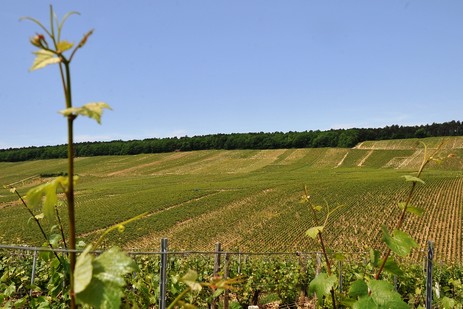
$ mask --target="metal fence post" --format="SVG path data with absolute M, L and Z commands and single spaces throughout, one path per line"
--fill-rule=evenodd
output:
M 220 259 L 221 249 L 221 245 L 220 243 L 216 243 L 215 249 L 214 266 L 214 271 L 213 275 L 217 277 L 220 270 Z M 212 301 L 211 305 L 211 309 L 214 309 L 218 308 L 218 298 L 214 298 Z
M 238 254 L 238 265 L 237 272 L 240 276 L 241 272 L 241 251 L 239 251 Z
M 432 282 L 433 262 L 434 250 L 434 246 L 432 241 L 428 241 L 428 254 L 427 263 L 426 290 L 426 309 L 431 309 L 432 305 Z
M 229 264 L 230 260 L 229 253 L 225 253 L 224 272 L 224 273 L 223 279 L 228 279 L 229 275 Z M 227 288 L 224 292 L 224 298 L 223 309 L 229 309 L 229 291 Z
M 214 276 L 217 276 L 220 270 L 221 258 L 221 243 L 216 243 L 215 250 L 214 268 Z
M 37 258 L 37 250 L 34 250 L 33 261 L 32 268 L 31 279 L 31 283 L 30 296 L 32 296 L 33 288 L 32 286 L 34 285 L 35 279 L 36 266 Z
M 342 266 L 343 267 L 342 261 L 337 262 L 339 263 L 339 292 L 341 292 L 342 294 L 343 284 Z
M 167 260 L 168 242 L 167 238 L 162 238 L 161 240 L 160 273 L 160 289 L 159 308 L 161 309 L 165 309 L 166 307 L 166 292 L 167 270 Z

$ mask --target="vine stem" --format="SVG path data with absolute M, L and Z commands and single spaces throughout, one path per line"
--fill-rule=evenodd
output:
M 76 306 L 76 298 L 74 286 L 74 275 L 76 260 L 76 236 L 75 213 L 74 182 L 74 152 L 73 126 L 76 115 L 71 114 L 67 116 L 68 138 L 67 152 L 68 158 L 68 187 L 66 193 L 68 211 L 69 231 L 69 249 L 71 249 L 70 256 L 70 292 L 71 308 L 74 309 Z M 72 108 L 71 86 L 70 63 L 64 56 L 60 54 L 60 73 L 66 75 L 62 77 L 63 87 L 65 92 L 66 108 Z M 63 72 L 61 64 L 65 67 Z
M 318 234 L 319 239 L 323 254 L 326 262 L 327 268 L 327 272 L 330 277 L 332 273 L 331 270 L 331 264 L 328 257 L 326 249 L 324 243 L 322 233 L 323 232 L 319 231 Z M 333 304 L 333 308 L 336 308 L 335 292 L 333 288 L 331 288 L 330 292 Z
M 55 213 L 59 226 L 60 232 L 65 249 L 66 248 L 68 247 L 66 241 L 66 239 L 64 233 L 63 226 L 59 212 L 58 208 L 59 207 L 55 206 Z
M 397 230 L 401 228 L 404 222 L 407 209 L 410 204 L 412 197 L 413 197 L 417 182 L 413 180 L 412 185 L 400 216 L 398 221 L 396 225 Z M 434 156 L 441 148 L 444 142 L 444 139 L 438 146 L 434 152 L 428 158 L 427 153 L 427 149 L 425 144 L 423 143 L 425 147 L 424 156 L 423 161 L 417 173 L 417 178 L 420 177 L 425 167 L 432 161 Z M 392 251 L 389 247 L 385 252 L 383 260 L 380 267 L 378 271 L 375 275 L 375 280 L 378 280 L 381 275 L 386 263 L 388 258 Z
M 322 232 L 319 230 L 317 235 L 319 240 L 324 257 L 326 262 L 328 275 L 331 276 L 332 272 L 331 269 L 331 265 L 324 242 Z M 318 225 L 319 227 L 319 223 L 316 211 L 315 211 L 314 207 L 309 204 L 312 211 L 314 221 L 317 227 Z M 330 292 L 333 304 L 333 308 L 336 308 L 335 292 L 333 288 L 331 288 Z M 305 199 L 306 197 L 308 201 L 310 197 L 308 194 L 307 186 L 304 186 Z M 325 226 L 327 221 L 327 220 L 325 220 Z M 329 213 L 328 211 L 328 214 L 327 219 L 328 219 Z
M 25 207 L 33 219 L 34 219 L 40 230 L 48 245 L 54 254 L 55 256 L 60 262 L 62 265 L 62 261 L 57 254 L 53 249 L 54 249 L 47 236 L 40 222 L 35 216 L 29 207 L 28 207 L 26 202 L 25 201 L 16 189 L 14 189 L 14 193 L 18 196 L 22 203 Z

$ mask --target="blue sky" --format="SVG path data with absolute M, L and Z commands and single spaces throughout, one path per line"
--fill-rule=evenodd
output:
M 84 33 L 93 28 L 95 32 L 85 47 L 78 52 L 72 64 L 74 106 L 96 101 L 104 101 L 112 106 L 113 111 L 105 112 L 101 126 L 89 119 L 78 119 L 75 123 L 76 141 L 114 140 L 240 132 L 281 132 L 354 127 L 382 127 L 388 125 L 416 125 L 462 119 L 463 79 L 463 1 L 391 0 L 318 0 L 166 0 L 108 1 L 80 0 L 76 1 L 6 0 L 1 4 L 0 21 L 2 71 L 0 75 L 0 148 L 63 144 L 66 140 L 66 120 L 56 112 L 64 108 L 64 99 L 59 83 L 58 66 L 52 66 L 30 73 L 34 49 L 28 39 L 41 30 L 31 22 L 18 20 L 23 16 L 32 16 L 44 22 L 48 20 L 49 4 L 53 4 L 59 18 L 69 11 L 78 11 L 82 15 L 70 17 L 63 31 L 63 38 L 75 42 L 79 41 Z

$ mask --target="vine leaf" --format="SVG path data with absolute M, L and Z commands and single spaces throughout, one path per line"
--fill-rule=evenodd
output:
M 198 275 L 196 271 L 190 269 L 180 280 L 182 282 L 189 286 L 189 288 L 193 291 L 201 291 L 202 287 L 200 283 L 197 281 L 198 277 Z
M 349 289 L 348 293 L 349 297 L 354 298 L 360 297 L 368 295 L 368 287 L 364 280 L 355 280 L 357 281 L 353 282 Z
M 405 257 L 411 252 L 412 248 L 418 247 L 418 245 L 410 235 L 405 232 L 395 229 L 391 235 L 385 226 L 382 227 L 383 235 L 383 239 L 387 246 L 395 253 L 400 256 Z
M 33 63 L 33 64 L 29 71 L 33 71 L 42 68 L 46 67 L 48 65 L 58 63 L 60 62 L 60 58 L 57 57 L 53 52 L 42 49 L 32 53 L 34 53 L 36 56 Z
M 403 275 L 403 271 L 400 268 L 398 264 L 392 257 L 388 257 L 384 266 L 384 271 L 399 276 Z
M 313 227 L 306 231 L 306 235 L 314 239 L 316 238 L 318 234 L 322 232 L 324 228 L 324 226 L 315 226 L 317 227 Z
M 57 48 L 58 52 L 62 53 L 72 48 L 74 44 L 71 42 L 65 41 L 61 41 L 57 44 Z
M 400 309 L 403 308 L 405 309 L 410 307 L 401 299 L 400 294 L 394 290 L 394 288 L 389 282 L 381 280 L 371 280 L 369 283 L 369 287 L 371 291 L 371 298 L 379 307 Z
M 80 115 L 88 117 L 94 119 L 99 123 L 97 124 L 101 124 L 101 118 L 104 109 L 108 109 L 111 110 L 111 108 L 107 103 L 101 102 L 91 102 L 93 103 L 88 103 L 84 105 L 81 107 L 73 107 L 62 110 L 59 112 L 65 116 L 76 115 L 74 116 Z
M 76 293 L 77 302 L 81 304 L 98 308 L 120 308 L 123 293 L 122 289 L 125 284 L 124 276 L 129 273 L 137 270 L 137 264 L 118 247 L 113 247 L 103 253 L 94 259 L 89 253 L 91 246 L 90 244 L 85 251 L 87 256 L 79 256 L 76 265 L 76 273 L 81 273 L 84 269 L 89 267 L 88 258 L 91 262 L 91 271 L 92 273 L 90 282 L 82 290 L 83 284 L 80 288 L 80 292 Z M 85 259 L 81 263 L 84 268 L 78 269 L 79 259 Z M 89 277 L 83 277 L 85 283 Z
M 408 205 L 410 206 L 407 206 L 407 210 L 406 211 L 412 214 L 414 214 L 420 216 L 423 214 L 425 210 L 424 209 L 412 206 Z M 398 204 L 399 208 L 403 210 L 405 207 L 406 203 L 402 202 Z
M 371 297 L 367 296 L 362 296 L 364 297 L 359 298 L 359 300 L 353 304 L 352 308 L 355 309 L 377 309 L 378 307 L 375 303 Z
M 321 273 L 318 275 L 310 282 L 309 287 L 309 294 L 311 294 L 315 292 L 317 296 L 320 305 L 323 301 L 323 296 L 329 294 L 330 292 L 333 288 L 337 281 L 337 276 L 333 274 L 333 275 L 329 276 L 329 275 L 325 273 Z
M 409 175 L 403 175 L 405 176 L 401 176 L 405 178 L 405 181 L 410 182 L 418 182 L 424 184 L 426 183 L 421 179 L 417 177 Z
M 51 181 L 46 183 L 35 187 L 30 189 L 27 193 L 25 198 L 27 202 L 28 207 L 34 209 L 39 207 L 43 201 L 43 213 L 45 217 L 49 218 L 54 216 L 54 208 L 58 201 L 58 197 L 57 193 L 58 189 L 62 189 L 63 192 L 67 190 L 69 178 L 64 176 L 60 176 Z M 74 182 L 79 178 L 74 176 Z
M 92 248 L 92 245 L 88 245 L 85 249 L 79 256 L 76 261 L 74 276 L 74 282 L 75 286 L 74 287 L 75 293 L 79 293 L 83 291 L 88 285 L 91 281 L 93 272 L 92 261 L 92 257 L 89 253 Z
M 16 291 L 16 287 L 14 282 L 12 283 L 7 287 L 5 289 L 3 293 L 4 295 L 8 297 L 14 295 L 14 294 Z
M 455 300 L 448 297 L 444 296 L 441 301 L 443 309 L 444 308 L 454 308 L 456 304 Z
M 381 253 L 378 251 L 371 248 L 370 251 L 370 262 L 374 267 L 378 267 L 378 265 Z

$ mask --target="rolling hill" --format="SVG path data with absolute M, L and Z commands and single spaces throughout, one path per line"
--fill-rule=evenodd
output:
M 427 184 L 418 186 L 412 204 L 426 210 L 422 217 L 409 216 L 405 226 L 417 240 L 423 249 L 428 239 L 436 241 L 436 255 L 439 259 L 452 262 L 462 261 L 463 153 L 463 137 L 448 137 L 386 141 L 364 142 L 353 148 L 321 148 L 257 150 L 211 150 L 123 156 L 84 157 L 76 159 L 77 172 L 80 178 L 77 187 L 77 230 L 82 240 L 91 241 L 107 227 L 145 212 L 148 214 L 127 227 L 124 233 L 110 234 L 106 241 L 130 248 L 157 249 L 161 237 L 168 237 L 172 248 L 187 250 L 211 250 L 216 242 L 221 242 L 224 248 L 256 252 L 279 251 L 309 251 L 317 249 L 317 243 L 305 236 L 305 231 L 314 224 L 307 206 L 299 203 L 305 184 L 309 189 L 312 202 L 322 206 L 326 209 L 342 205 L 328 220 L 326 235 L 330 248 L 348 252 L 364 251 L 367 246 L 381 246 L 381 223 L 392 227 L 401 210 L 396 206 L 407 196 L 410 185 L 402 176 L 411 174 L 419 168 L 424 154 L 423 141 L 428 147 L 429 152 L 443 142 L 440 152 L 435 157 L 441 161 L 429 164 L 422 178 Z M 0 194 L 0 242 L 38 244 L 43 242 L 36 227 L 28 219 L 28 212 L 6 188 Z M 65 172 L 66 161 L 61 159 L 12 163 L 0 162 L 0 183 L 4 185 L 13 184 L 23 196 L 33 186 L 51 179 L 39 176 Z M 59 207 L 61 215 L 65 219 L 66 207 Z M 53 224 L 44 222 L 48 230 Z M 419 249 L 414 256 L 419 258 Z

